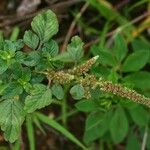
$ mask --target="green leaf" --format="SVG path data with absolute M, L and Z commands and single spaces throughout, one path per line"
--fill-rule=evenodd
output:
M 0 74 L 3 74 L 8 68 L 7 62 L 5 60 L 1 59 L 0 60 Z
M 34 17 L 32 22 L 31 25 L 33 30 L 39 37 L 41 42 L 44 42 L 42 43 L 46 42 L 53 36 L 58 32 L 58 21 L 56 16 L 55 13 L 54 13 L 50 10 L 43 12 L 35 17 Z
M 95 110 L 99 108 L 97 104 L 92 100 L 82 100 L 80 101 L 75 104 L 75 107 L 80 111 L 86 112 L 90 112 Z
M 52 91 L 52 93 L 57 99 L 62 100 L 64 96 L 64 91 L 61 85 L 59 84 L 54 84 L 51 89 Z
M 127 75 L 123 80 L 126 82 L 134 84 L 135 87 L 141 89 L 150 89 L 150 73 L 145 71 L 139 71 L 141 72 L 137 72 L 132 74 Z
M 95 46 L 92 46 L 91 51 L 94 56 L 99 55 L 99 59 L 98 60 L 100 64 L 112 66 L 116 66 L 117 64 L 117 62 L 111 52 L 107 49 L 103 49 L 103 50 L 97 46 L 93 45 Z
M 31 94 L 26 97 L 25 101 L 25 105 L 24 109 L 29 113 L 31 113 L 38 109 L 40 109 L 51 104 L 52 100 L 52 97 L 51 90 L 46 87 L 45 85 L 41 84 L 36 84 L 33 86 L 33 90 L 31 90 Z
M 16 43 L 8 40 L 5 40 L 4 49 L 4 51 L 10 52 L 8 53 L 13 57 L 15 54 L 15 52 L 17 49 L 15 44 Z
M 132 133 L 133 134 L 129 136 L 127 142 L 127 144 L 125 150 L 140 150 L 140 143 L 135 135 Z
M 26 67 L 22 67 L 19 63 L 14 63 L 11 68 L 12 68 L 13 76 L 13 77 L 15 80 L 19 79 L 21 84 L 22 81 L 23 82 L 29 81 L 31 78 L 31 70 L 30 69 Z
M 7 99 L 5 98 L 11 98 L 19 95 L 23 92 L 23 88 L 22 87 L 19 83 L 15 82 L 9 82 L 8 86 L 7 87 L 4 91 L 3 94 L 3 98 Z
M 87 144 L 103 136 L 109 128 L 109 122 L 111 115 L 111 113 L 109 112 L 105 114 L 102 113 L 98 111 L 96 112 L 94 112 L 89 115 L 86 120 L 86 124 L 84 136 L 84 140 Z
M 133 40 L 132 44 L 131 42 L 133 50 L 136 51 L 145 51 L 146 50 L 150 52 L 150 43 L 149 42 L 142 39 L 137 39 Z M 150 65 L 150 54 L 149 56 L 149 60 L 148 61 Z
M 50 55 L 50 57 L 53 57 L 57 55 L 59 51 L 59 48 L 57 43 L 55 42 L 57 41 L 51 40 L 45 43 L 44 44 L 42 50 L 42 51 L 45 56 Z
M 83 98 L 84 94 L 84 90 L 83 86 L 78 84 L 78 85 L 73 86 L 70 90 L 70 93 L 74 99 L 78 99 L 76 100 Z
M 132 43 L 131 42 L 133 50 L 136 51 L 140 51 L 143 50 L 141 51 L 145 50 L 143 51 L 148 50 L 150 49 L 150 43 L 146 41 L 145 41 L 142 39 L 134 39 Z
M 18 40 L 14 42 L 15 46 L 17 51 L 22 50 L 20 49 L 24 47 L 24 43 L 22 39 L 18 39 Z
M 119 62 L 123 60 L 125 57 L 128 51 L 128 49 L 125 41 L 122 35 L 121 34 L 117 34 L 115 37 L 114 41 L 114 45 L 113 50 L 114 54 Z
M 25 58 L 25 54 L 21 51 L 17 51 L 15 57 L 16 62 L 23 63 Z
M 112 66 L 116 66 L 117 62 L 116 61 L 111 53 L 112 52 L 106 51 L 102 51 L 102 50 L 98 53 L 100 53 L 99 58 L 101 64 Z
M 68 52 L 71 60 L 75 62 L 78 62 L 83 56 L 84 51 L 83 50 L 83 46 L 84 44 L 80 38 L 81 37 L 75 36 L 71 39 L 71 43 L 69 45 L 68 43 L 67 50 Z
M 107 4 L 110 4 L 106 2 L 102 2 L 100 3 L 95 0 L 88 0 L 91 5 L 91 6 L 95 6 L 93 7 L 100 12 L 103 16 L 109 20 L 116 16 L 115 13 L 115 11 L 112 11 L 111 7 Z
M 40 59 L 40 56 L 37 51 L 33 51 L 29 53 L 26 58 L 25 58 L 23 63 L 28 66 L 35 66 L 39 63 Z
M 129 109 L 129 112 L 134 122 L 139 126 L 146 126 L 148 123 L 149 119 L 149 115 L 147 111 L 141 106 L 139 106 L 132 109 Z
M 55 129 L 61 133 L 70 140 L 76 144 L 84 150 L 88 150 L 89 149 L 85 147 L 77 138 L 66 129 L 54 120 L 40 113 L 36 113 L 38 118 L 40 119 L 38 120 L 40 120 L 46 124 L 47 124 L 51 127 Z
M 114 115 L 112 117 L 110 124 L 110 131 L 112 138 L 115 143 L 119 143 L 119 142 L 123 141 L 123 140 L 126 136 L 128 132 L 129 127 L 127 118 L 125 113 L 122 107 L 120 105 L 115 111 Z
M 133 53 L 128 56 L 124 63 L 122 67 L 122 71 L 124 72 L 128 72 L 137 71 L 144 67 L 148 61 L 149 57 L 149 53 L 150 55 L 149 51 L 137 51 Z
M 113 83 L 117 83 L 117 82 L 119 78 L 119 76 L 116 71 L 115 72 L 113 68 L 107 78 L 109 80 L 113 82 Z
M 75 60 L 72 60 L 68 52 L 65 52 L 61 53 L 50 60 L 55 61 L 57 61 L 58 60 L 62 62 L 73 62 Z
M 2 95 L 4 90 L 8 87 L 8 86 L 9 85 L 0 83 L 0 95 Z
M 29 30 L 30 31 L 26 31 L 23 38 L 25 44 L 34 50 L 36 49 L 39 43 L 39 39 L 38 36 L 31 31 Z
M 21 78 L 20 76 L 21 80 L 28 82 L 26 81 L 30 81 L 31 77 L 31 70 L 29 68 L 25 68 L 25 66 L 22 71 L 22 75 Z
M 5 139 L 12 143 L 13 142 L 14 142 L 18 139 L 21 132 L 21 126 L 23 122 L 24 118 L 24 115 L 23 106 L 19 100 L 9 99 L 5 99 L 7 100 L 0 101 L 0 113 L 1 115 L 0 120 L 0 124 L 1 128 L 4 132 L 4 135 Z

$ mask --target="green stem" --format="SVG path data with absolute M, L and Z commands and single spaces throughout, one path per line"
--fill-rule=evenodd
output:
M 99 143 L 100 143 L 100 149 L 98 150 L 104 150 L 104 143 L 102 139 L 101 139 Z
M 80 111 L 76 110 L 72 110 L 74 111 L 69 112 L 65 115 L 68 115 L 66 116 L 67 118 L 76 114 Z M 60 121 L 62 117 L 63 116 L 58 116 L 60 117 L 56 118 L 56 121 Z
M 20 30 L 18 27 L 14 27 L 11 35 L 10 38 L 11 41 L 16 41 L 18 37 Z
M 67 126 L 67 103 L 66 105 L 67 101 L 67 93 L 69 86 L 65 86 L 65 91 L 64 89 L 65 94 L 64 97 L 62 101 L 62 122 L 65 127 Z
M 20 150 L 21 146 L 21 141 L 18 139 L 13 146 L 12 150 Z
M 63 100 L 62 107 L 62 122 L 65 127 L 66 127 L 67 121 L 67 111 L 66 98 L 66 94 Z
M 44 43 L 40 41 L 39 45 L 37 49 L 37 51 L 40 50 L 43 44 Z

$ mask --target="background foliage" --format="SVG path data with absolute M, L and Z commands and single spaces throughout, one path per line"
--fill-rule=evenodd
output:
M 11 34 L 3 28 L 3 33 L 0 37 L 0 94 L 1 98 L 0 103 L 0 120 L 1 130 L 4 131 L 4 137 L 2 133 L 1 149 L 43 149 L 72 149 L 111 150 L 113 149 L 138 150 L 150 149 L 150 133 L 149 108 L 145 106 L 135 103 L 130 100 L 108 93 L 102 91 L 98 88 L 91 90 L 91 96 L 89 96 L 88 90 L 77 82 L 70 82 L 73 76 L 62 76 L 65 74 L 60 74 L 59 78 L 46 75 L 47 72 L 51 74 L 51 69 L 57 71 L 64 70 L 75 67 L 84 63 L 91 58 L 98 55 L 99 57 L 96 62 L 90 69 L 88 73 L 112 82 L 113 83 L 119 83 L 144 95 L 150 98 L 150 75 L 149 71 L 150 59 L 149 26 L 150 26 L 149 9 L 149 0 L 115 2 L 92 0 L 86 1 L 81 1 L 73 6 L 69 6 L 70 18 L 67 20 L 71 21 L 73 15 L 75 19 L 69 24 L 74 24 L 71 31 L 66 21 L 58 23 L 57 18 L 55 14 L 50 10 L 42 13 L 38 13 L 31 23 L 31 27 L 24 34 L 24 29 L 19 23 L 16 28 L 10 29 Z M 42 148 L 38 137 L 44 137 L 44 142 L 46 146 Z M 0 25 L 3 27 L 8 22 L 6 17 L 6 23 L 2 20 Z M 57 8 L 55 11 L 58 17 L 64 11 L 57 13 Z M 78 36 L 70 37 L 79 33 L 81 39 Z M 35 5 L 45 6 L 45 3 Z M 63 30 L 66 31 L 64 36 Z M 58 24 L 60 25 L 58 32 Z M 56 36 L 56 32 L 60 33 Z M 58 39 L 62 36 L 62 40 Z M 58 1 L 57 4 L 62 3 Z M 9 141 L 8 144 L 5 140 Z

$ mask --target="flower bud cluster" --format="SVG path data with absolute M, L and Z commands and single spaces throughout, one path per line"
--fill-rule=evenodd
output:
M 96 56 L 92 58 L 83 64 L 73 68 L 74 69 L 70 69 L 69 68 L 68 73 L 75 75 L 82 75 L 89 71 L 93 64 L 95 64 L 96 60 L 100 57 L 98 56 Z
M 74 75 L 68 74 L 70 73 L 65 73 L 64 71 L 60 71 L 54 72 L 56 71 L 50 71 L 47 76 L 49 80 L 50 78 L 54 83 L 58 83 L 63 84 L 69 83 L 74 79 Z
M 95 89 L 97 86 L 97 80 L 95 76 L 94 75 L 90 75 L 86 74 L 87 75 L 83 78 L 80 78 L 78 82 L 84 87 L 85 93 L 84 92 L 84 97 L 88 99 L 91 98 L 91 94 L 90 91 L 91 89 Z
M 101 91 L 102 89 L 103 91 L 112 93 L 118 96 L 127 98 L 132 100 L 137 103 L 146 105 L 150 107 L 150 98 L 146 98 L 146 97 L 140 94 L 133 90 L 129 89 L 125 87 L 123 87 L 119 84 L 113 84 L 112 82 L 108 81 L 101 81 L 100 84 Z

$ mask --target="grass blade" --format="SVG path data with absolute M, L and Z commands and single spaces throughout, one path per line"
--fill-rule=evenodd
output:
M 76 144 L 84 150 L 88 150 L 88 148 L 87 148 L 73 135 L 67 130 L 62 126 L 54 120 L 49 118 L 49 117 L 46 116 L 40 113 L 36 113 L 38 118 L 40 119 L 38 120 L 40 120 L 44 123 L 52 127 L 63 134 L 65 136 L 70 140 Z
M 26 125 L 28 138 L 29 142 L 30 150 L 35 150 L 35 144 L 34 131 L 33 127 L 32 120 L 31 116 L 28 115 L 26 118 Z

